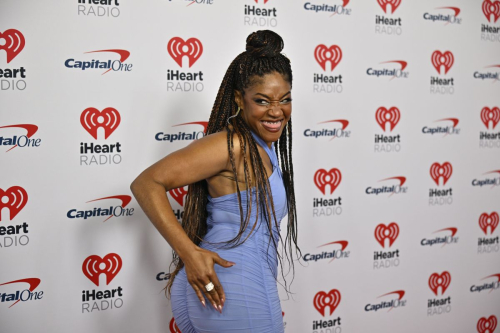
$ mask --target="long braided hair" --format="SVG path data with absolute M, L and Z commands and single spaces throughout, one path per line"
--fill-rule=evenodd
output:
M 274 72 L 279 72 L 291 87 L 292 81 L 292 72 L 289 59 L 281 53 L 284 45 L 283 40 L 278 34 L 268 29 L 251 33 L 246 40 L 246 50 L 238 55 L 232 62 L 228 68 L 219 89 L 209 120 L 206 135 L 227 130 L 227 145 L 233 173 L 236 184 L 241 222 L 239 233 L 232 239 L 224 242 L 229 248 L 233 248 L 245 242 L 256 227 L 260 209 L 268 228 L 270 240 L 277 252 L 277 240 L 273 235 L 273 221 L 275 232 L 278 227 L 269 183 L 263 162 L 258 151 L 257 144 L 251 133 L 250 128 L 241 115 L 234 116 L 238 107 L 235 100 L 235 89 L 244 95 L 244 90 L 251 85 L 257 79 Z M 284 242 L 279 234 L 279 238 L 284 246 L 285 254 L 294 271 L 293 256 L 290 261 L 288 254 L 292 255 L 292 242 L 301 257 L 300 249 L 297 244 L 297 217 L 294 188 L 292 154 L 292 122 L 290 118 L 275 147 L 282 173 L 287 200 L 288 219 L 287 228 L 287 235 Z M 188 237 L 198 246 L 207 232 L 207 201 L 208 189 L 206 180 L 191 184 L 188 188 L 182 225 Z M 235 134 L 239 139 L 244 168 L 244 176 L 247 194 L 246 199 L 246 212 L 244 212 L 236 168 L 233 139 Z M 174 278 L 184 265 L 182 261 L 174 251 L 171 265 L 176 265 L 165 288 L 166 293 L 169 298 Z M 254 194 L 256 203 L 256 219 L 250 232 L 243 241 L 239 243 L 249 224 Z M 283 264 L 279 252 L 278 254 L 283 278 Z M 250 190 L 255 185 L 255 191 Z

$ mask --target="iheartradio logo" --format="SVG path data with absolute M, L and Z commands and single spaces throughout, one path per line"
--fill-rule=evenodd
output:
M 116 129 L 120 123 L 121 119 L 119 112 L 115 109 L 110 107 L 104 109 L 101 111 L 91 107 L 86 109 L 81 113 L 80 120 L 82 126 L 93 138 L 97 140 L 97 136 L 98 128 L 103 127 L 105 135 L 106 140 Z
M 495 129 L 495 128 L 500 121 L 500 108 L 496 107 L 491 108 L 491 109 L 487 107 L 484 107 L 481 111 L 480 117 L 482 122 L 483 122 L 487 129 L 489 129 L 489 124 L 491 120 L 492 124 L 492 128 L 490 129 Z
M 375 239 L 379 242 L 383 249 L 384 247 L 385 249 L 386 238 L 389 242 L 389 247 L 391 247 L 397 238 L 399 234 L 399 227 L 394 221 L 387 226 L 383 224 L 379 224 L 375 229 L 374 236 L 375 234 Z
M 443 180 L 443 187 L 452 175 L 452 166 L 449 162 L 445 162 L 442 164 L 440 164 L 436 162 L 431 165 L 430 169 L 430 173 L 431 177 L 438 186 L 439 186 L 439 180 L 442 176 Z
M 96 255 L 91 255 L 85 259 L 82 266 L 82 270 L 85 276 L 97 286 L 99 286 L 99 276 L 104 273 L 106 277 L 106 286 L 114 279 L 114 277 L 118 274 L 122 267 L 122 260 L 119 254 L 111 253 L 102 258 Z
M 265 4 L 270 0 L 263 0 L 263 3 Z M 255 3 L 259 3 L 259 0 L 255 0 Z
M 331 67 L 332 72 L 339 63 L 342 58 L 342 52 L 339 46 L 335 45 L 328 47 L 324 44 L 320 44 L 315 48 L 314 52 L 314 56 L 316 60 L 323 70 L 326 71 L 326 63 L 330 61 Z
M 201 42 L 196 38 L 190 38 L 186 41 L 179 37 L 174 37 L 168 42 L 167 49 L 170 55 L 178 65 L 182 68 L 182 60 L 184 56 L 188 56 L 188 63 L 190 67 L 199 59 L 203 52 L 203 47 Z
M 377 0 L 378 3 L 386 14 L 389 14 L 389 5 L 390 5 L 392 10 L 390 13 L 394 13 L 401 3 L 401 0 Z
M 182 206 L 184 205 L 184 199 L 188 192 L 187 190 L 188 186 L 183 186 L 185 187 L 182 187 L 174 189 L 168 191 L 174 200 Z
M 9 63 L 24 49 L 25 43 L 25 39 L 22 33 L 15 29 L 9 29 L 1 33 L 0 31 L 0 39 L 5 39 L 5 44 L 0 45 L 0 50 L 5 50 L 6 54 L 7 63 Z
M 330 194 L 333 193 L 340 183 L 341 179 L 341 173 L 338 168 L 333 168 L 328 171 L 324 169 L 320 169 L 315 172 L 314 179 L 315 184 L 321 192 L 325 195 L 326 187 L 328 184 L 330 188 Z
M 336 289 L 331 289 L 328 293 L 321 291 L 316 294 L 313 301 L 314 306 L 319 313 L 323 316 L 325 316 L 325 310 L 328 305 L 330 311 L 329 315 L 332 315 L 335 310 L 338 306 L 341 300 L 341 296 L 340 292 Z
M 9 209 L 10 215 L 10 220 L 14 219 L 20 211 L 24 208 L 27 203 L 28 199 L 28 195 L 25 189 L 19 186 L 13 186 L 4 191 L 4 190 L 0 189 L 0 223 L 2 218 L 1 213 L 2 209 L 6 207 Z
M 444 74 L 447 74 L 449 70 L 452 66 L 454 62 L 454 58 L 453 54 L 449 51 L 442 53 L 440 51 L 436 50 L 437 51 L 434 51 L 431 57 L 431 61 L 436 70 L 437 70 L 438 74 L 441 74 L 441 66 L 444 66 Z
M 488 226 L 490 229 L 490 235 L 493 234 L 493 233 L 499 224 L 499 219 L 500 221 L 499 214 L 496 212 L 492 212 L 491 214 L 483 213 L 479 218 L 479 225 L 482 231 L 483 231 L 485 235 L 488 235 Z
M 477 324 L 477 329 L 478 333 L 493 333 L 495 330 L 497 326 L 498 322 L 496 316 L 493 315 L 488 318 L 483 317 L 479 319 L 478 323 Z
M 441 287 L 441 295 L 443 295 L 447 289 L 450 284 L 451 280 L 451 276 L 449 272 L 445 271 L 440 274 L 436 273 L 433 273 L 430 277 L 428 283 L 430 288 L 434 293 L 437 297 L 438 295 L 438 288 Z
M 500 1 L 496 1 L 484 0 L 482 4 L 482 10 L 485 16 L 490 23 L 496 23 L 496 22 L 500 16 Z
M 384 107 L 379 107 L 376 112 L 375 117 L 376 120 L 379 125 L 383 130 L 384 131 L 386 131 L 386 124 L 389 124 L 389 131 L 392 131 L 398 123 L 400 119 L 400 112 L 398 108 L 397 107 L 393 107 L 389 108 L 389 110 Z

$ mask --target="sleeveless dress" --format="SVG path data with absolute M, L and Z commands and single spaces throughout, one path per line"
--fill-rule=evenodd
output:
M 233 193 L 215 198 L 208 197 L 207 209 L 208 213 L 206 236 L 199 246 L 218 253 L 222 258 L 237 263 L 228 269 L 215 263 L 214 269 L 225 292 L 226 298 L 221 314 L 206 300 L 206 309 L 201 303 L 192 287 L 187 281 L 184 266 L 177 274 L 171 287 L 171 300 L 173 316 L 178 327 L 182 333 L 219 333 L 228 332 L 277 333 L 284 332 L 282 312 L 276 281 L 278 266 L 278 260 L 276 250 L 269 237 L 269 231 L 259 206 L 259 219 L 255 228 L 248 239 L 242 244 L 232 249 L 224 248 L 224 244 L 209 244 L 204 241 L 215 242 L 228 241 L 237 235 L 241 224 L 237 194 Z M 287 213 L 287 200 L 281 172 L 273 143 L 270 149 L 262 139 L 252 132 L 254 139 L 269 155 L 273 168 L 269 181 L 273 198 L 278 228 L 273 223 L 273 237 L 278 245 L 280 227 L 280 222 Z M 252 193 L 252 202 L 251 218 L 240 242 L 247 236 L 255 221 L 257 204 Z M 244 215 L 246 213 L 246 190 L 242 190 L 241 195 Z M 251 189 L 255 194 L 255 188 Z

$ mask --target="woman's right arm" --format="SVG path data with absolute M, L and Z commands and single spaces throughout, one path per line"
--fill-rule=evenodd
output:
M 215 263 L 225 267 L 230 267 L 234 264 L 219 257 L 217 253 L 200 248 L 191 241 L 175 217 L 166 194 L 168 190 L 188 185 L 215 175 L 228 168 L 229 156 L 227 149 L 226 132 L 220 132 L 195 141 L 186 147 L 170 154 L 144 170 L 132 183 L 130 187 L 134 196 L 147 216 L 156 228 L 184 263 L 188 280 L 205 306 L 202 291 L 209 301 L 221 312 L 225 297 L 223 290 L 213 268 Z M 207 292 L 204 286 L 212 281 L 216 287 L 211 292 Z

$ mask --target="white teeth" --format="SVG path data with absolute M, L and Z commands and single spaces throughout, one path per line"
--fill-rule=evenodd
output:
M 281 121 L 269 122 L 271 121 L 263 121 L 264 123 L 275 124 L 281 123 Z

